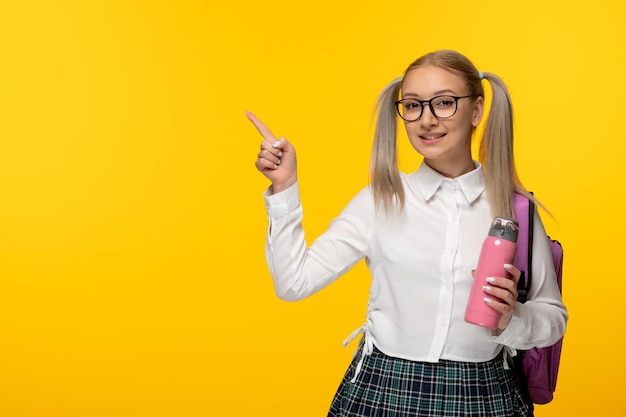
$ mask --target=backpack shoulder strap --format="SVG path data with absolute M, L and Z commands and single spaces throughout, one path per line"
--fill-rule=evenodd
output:
M 534 212 L 535 210 L 534 203 L 521 194 L 514 193 L 514 206 L 516 219 L 519 223 L 519 229 L 515 262 L 515 266 L 523 272 L 518 283 L 518 301 L 523 303 L 527 300 L 528 292 L 530 289 L 532 281 L 532 250 L 533 234 Z
M 520 280 L 518 282 L 518 302 L 525 303 L 527 299 L 532 280 L 532 250 L 534 218 L 534 203 L 521 194 L 514 193 L 514 203 L 515 217 L 519 224 L 515 265 L 521 272 Z M 518 351 L 518 354 L 512 358 L 513 368 L 517 377 L 521 393 L 526 405 L 529 416 L 534 416 L 534 407 L 528 386 L 528 381 L 525 372 L 523 363 L 525 355 L 525 351 Z

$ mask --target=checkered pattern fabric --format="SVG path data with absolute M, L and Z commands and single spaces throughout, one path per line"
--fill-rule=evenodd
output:
M 332 402 L 328 417 L 529 417 L 532 413 L 527 410 L 512 373 L 504 369 L 502 354 L 489 362 L 475 363 L 459 362 L 442 360 L 437 363 L 416 362 L 387 356 L 375 348 L 373 354 L 365 357 L 360 371 L 355 382 L 350 382 L 362 352 L 361 348 L 346 373 Z

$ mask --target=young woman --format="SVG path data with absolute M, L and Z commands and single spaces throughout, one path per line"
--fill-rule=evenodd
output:
M 372 156 L 370 186 L 360 192 L 309 248 L 304 239 L 294 146 L 284 138 L 277 139 L 254 114 L 247 115 L 264 137 L 255 167 L 272 182 L 265 196 L 270 222 L 267 239 L 267 259 L 278 297 L 291 301 L 305 298 L 328 285 L 364 258 L 373 276 L 366 322 L 350 336 L 348 342 L 361 333 L 361 343 L 330 406 L 329 417 L 384 416 L 528 416 L 531 412 L 525 405 L 515 378 L 505 365 L 505 356 L 518 350 L 552 345 L 563 336 L 568 316 L 556 282 L 548 241 L 535 238 L 533 249 L 533 283 L 527 304 L 517 303 L 517 286 L 521 271 L 510 265 L 504 265 L 512 277 L 489 277 L 483 291 L 502 301 L 488 302 L 489 307 L 502 313 L 496 331 L 464 322 L 464 315 L 482 243 L 494 216 L 514 217 L 512 196 L 515 191 L 532 198 L 519 181 L 514 167 L 511 101 L 502 80 L 492 73 L 480 73 L 466 57 L 454 51 L 435 51 L 418 59 L 383 91 L 378 102 L 378 117 Z M 412 146 L 424 159 L 419 169 L 411 174 L 398 173 L 396 158 L 396 124 L 401 118 Z M 480 146 L 479 163 L 471 158 L 471 137 L 483 117 L 484 101 L 483 80 L 490 82 L 494 97 Z M 539 217 L 535 214 L 534 233 L 537 237 L 546 233 Z

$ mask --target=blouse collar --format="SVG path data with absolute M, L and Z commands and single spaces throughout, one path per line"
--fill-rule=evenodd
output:
M 484 175 L 480 162 L 474 161 L 475 169 L 467 173 L 455 178 L 449 178 L 444 176 L 430 167 L 423 161 L 420 167 L 416 173 L 416 178 L 417 186 L 426 201 L 430 200 L 440 187 L 445 186 L 444 184 L 448 184 L 460 188 L 469 204 L 473 203 L 485 189 Z

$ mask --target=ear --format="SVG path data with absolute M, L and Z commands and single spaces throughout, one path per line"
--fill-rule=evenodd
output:
M 472 125 L 475 129 L 478 126 L 482 119 L 483 115 L 484 105 L 484 101 L 483 97 L 479 97 L 474 101 L 473 110 Z

